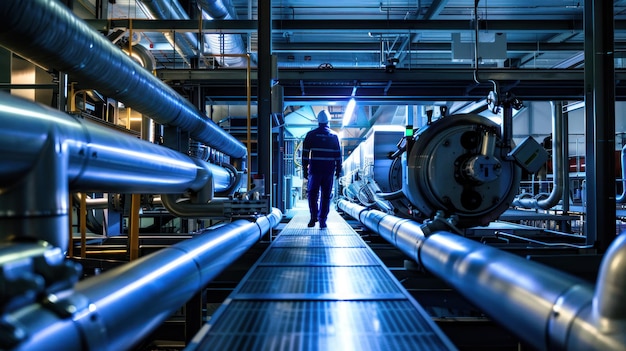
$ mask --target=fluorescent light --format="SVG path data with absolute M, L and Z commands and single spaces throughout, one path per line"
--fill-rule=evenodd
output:
M 356 102 L 354 98 L 351 98 L 348 103 L 344 112 L 343 120 L 342 122 L 342 126 L 346 126 L 349 122 L 353 114 L 354 110 L 356 106 Z

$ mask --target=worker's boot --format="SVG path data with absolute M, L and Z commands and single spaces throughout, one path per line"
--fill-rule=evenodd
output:
M 315 226 L 316 220 L 314 219 L 312 219 L 308 222 L 307 227 L 313 227 Z

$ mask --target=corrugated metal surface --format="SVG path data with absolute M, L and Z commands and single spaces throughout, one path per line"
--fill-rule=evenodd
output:
M 335 212 L 331 212 L 327 229 L 307 228 L 308 214 L 298 215 L 293 218 L 211 319 L 189 345 L 186 350 L 444 350 L 456 349 L 452 344 L 357 234 Z

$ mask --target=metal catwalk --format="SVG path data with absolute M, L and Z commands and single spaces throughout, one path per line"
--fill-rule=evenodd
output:
M 307 228 L 308 210 L 295 215 L 250 270 L 240 283 L 188 346 L 186 350 L 442 350 L 456 349 L 453 345 L 422 308 L 407 292 L 354 230 L 333 210 L 329 216 L 327 229 Z

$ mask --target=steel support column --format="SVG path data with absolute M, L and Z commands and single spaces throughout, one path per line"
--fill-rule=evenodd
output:
M 271 21 L 271 1 L 260 1 L 258 5 L 258 81 L 258 113 L 257 117 L 258 125 L 257 161 L 258 173 L 264 175 L 265 179 L 265 192 L 270 198 L 270 204 L 273 204 L 272 157 L 271 110 Z
M 584 0 L 585 66 L 584 90 L 585 98 L 586 162 L 586 175 L 587 203 L 592 206 L 587 206 L 587 218 L 585 228 L 588 244 L 595 244 L 599 252 L 604 252 L 615 237 L 615 178 L 614 174 L 615 164 L 614 156 L 615 146 L 615 88 L 614 65 L 614 40 L 613 3 L 601 0 Z

